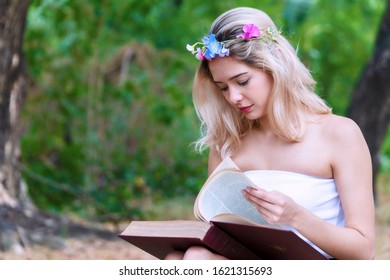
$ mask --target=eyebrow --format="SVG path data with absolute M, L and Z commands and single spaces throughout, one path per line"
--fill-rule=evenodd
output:
M 240 76 L 249 73 L 247 72 L 244 72 L 240 73 L 229 78 L 229 80 L 232 80 Z M 214 83 L 223 83 L 219 81 L 215 81 L 214 79 Z

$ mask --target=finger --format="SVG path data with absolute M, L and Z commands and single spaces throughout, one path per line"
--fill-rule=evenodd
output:
M 266 221 L 270 224 L 278 224 L 278 215 L 274 213 L 278 213 L 279 206 L 275 204 L 269 202 L 258 197 L 252 193 L 247 191 L 246 191 L 244 192 L 243 192 L 245 197 L 247 201 L 254 205 L 256 209 L 265 220 Z
M 265 207 L 261 205 L 257 205 L 256 203 L 255 207 L 256 209 L 259 213 L 265 220 L 267 223 L 272 224 L 277 224 L 278 222 L 278 220 L 276 216 L 275 217 L 274 209 L 273 209 L 275 206 L 270 205 L 270 208 Z
M 266 210 L 270 212 L 274 211 L 276 205 L 268 201 L 258 197 L 256 194 L 249 192 L 244 192 L 244 196 L 247 200 L 249 202 L 255 206 L 259 211 L 263 211 Z
M 246 190 L 251 197 L 255 197 L 261 200 L 262 201 L 264 201 L 274 205 L 281 205 L 285 199 L 285 196 L 279 192 L 275 191 L 267 191 L 263 189 L 259 188 L 247 188 Z
M 280 205 L 284 203 L 282 203 L 282 198 L 277 195 L 279 194 L 275 193 L 271 193 L 263 190 L 249 190 L 245 192 L 245 196 L 248 201 L 256 207 L 258 211 L 263 213 L 267 213 L 268 216 L 275 216 L 275 213 L 279 213 L 280 211 Z
M 275 204 L 275 200 L 270 193 L 260 188 L 256 189 L 252 187 L 249 187 L 245 189 L 245 195 L 252 200 L 259 203 L 263 202 L 267 202 L 273 204 Z

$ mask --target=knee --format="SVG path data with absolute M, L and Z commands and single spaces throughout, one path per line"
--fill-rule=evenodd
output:
M 205 248 L 200 246 L 194 246 L 189 248 L 188 248 L 184 255 L 184 259 L 197 260 L 206 259 L 209 254 L 211 254 L 211 252 Z
M 188 248 L 184 255 L 184 258 L 182 259 L 189 260 L 196 260 L 221 259 L 225 259 L 225 258 L 221 256 L 216 254 L 205 248 L 200 246 L 195 246 Z
M 173 251 L 169 253 L 168 253 L 166 257 L 165 256 L 165 260 L 182 260 L 184 256 L 184 253 L 180 251 Z

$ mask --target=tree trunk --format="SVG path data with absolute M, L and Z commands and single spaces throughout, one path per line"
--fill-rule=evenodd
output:
M 20 152 L 19 140 L 21 135 L 20 114 L 26 92 L 26 74 L 23 54 L 22 50 L 24 33 L 29 0 L 0 0 L 0 251 L 12 251 L 19 254 L 28 253 L 28 248 L 35 244 L 43 245 L 53 248 L 62 248 L 64 244 L 63 238 L 65 232 L 71 237 L 92 235 L 96 238 L 110 239 L 116 237 L 116 233 L 77 223 L 65 217 L 39 211 L 34 207 L 29 198 L 18 167 Z
M 26 194 L 25 186 L 22 182 L 20 173 L 16 166 L 20 153 L 20 147 L 19 143 L 20 135 L 20 112 L 25 96 L 26 80 L 24 58 L 22 50 L 25 25 L 29 1 L 27 0 L 0 0 L 0 204 L 15 207 L 20 207 L 27 210 L 32 210 L 32 205 Z
M 21 250 L 22 228 L 18 226 L 16 221 L 8 219 L 13 211 L 19 212 L 26 216 L 30 216 L 35 212 L 35 208 L 28 197 L 25 185 L 21 179 L 20 171 L 16 168 L 20 152 L 20 115 L 21 109 L 25 95 L 26 81 L 24 58 L 22 50 L 24 33 L 26 18 L 29 2 L 26 0 L 0 0 L 0 250 L 13 249 L 19 251 Z
M 380 165 L 380 150 L 390 123 L 390 0 L 388 0 L 387 5 L 378 34 L 373 55 L 362 74 L 353 94 L 348 113 L 349 117 L 355 120 L 362 130 L 368 144 L 372 156 L 373 172 L 373 177 L 374 195 L 377 197 L 375 184 Z

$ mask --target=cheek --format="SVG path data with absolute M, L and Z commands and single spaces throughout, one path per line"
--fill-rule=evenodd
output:
M 271 89 L 268 90 L 264 92 L 262 97 L 263 101 L 263 103 L 265 103 L 268 107 L 268 104 L 271 98 Z
M 217 99 L 223 104 L 232 105 L 229 100 L 229 94 L 226 92 L 218 92 L 218 94 Z
M 263 110 L 267 110 L 268 106 L 269 103 L 271 98 L 269 97 L 271 96 L 270 91 L 262 89 L 255 91 L 256 94 L 252 95 L 252 101 L 259 106 Z
M 267 101 L 269 100 L 271 95 L 272 95 L 273 87 L 272 83 L 269 83 L 268 81 L 264 83 L 258 85 L 260 90 L 258 90 L 258 95 L 260 99 L 261 100 L 265 102 L 269 102 Z

